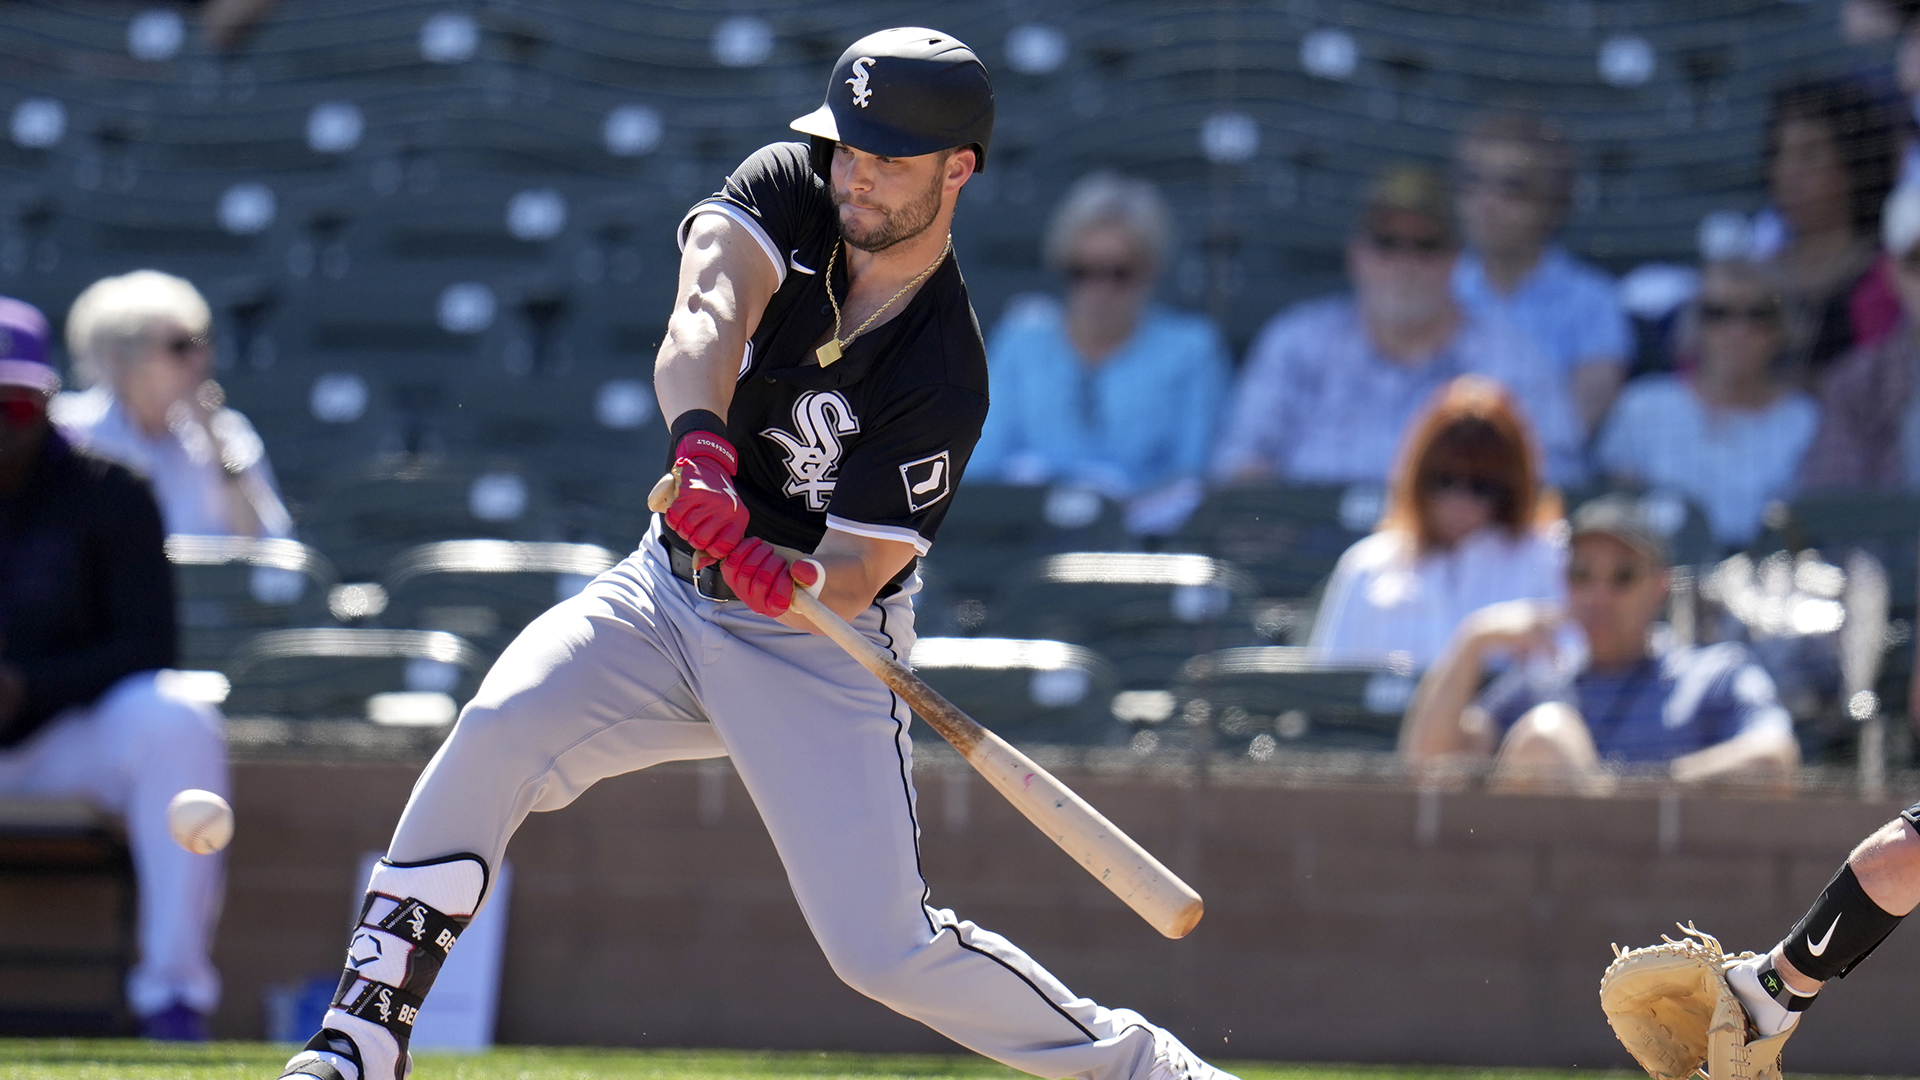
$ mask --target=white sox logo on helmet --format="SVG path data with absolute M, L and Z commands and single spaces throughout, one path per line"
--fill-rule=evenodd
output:
M 859 422 L 845 398 L 838 391 L 808 391 L 795 400 L 792 411 L 794 434 L 772 426 L 761 433 L 781 446 L 785 453 L 789 480 L 783 489 L 786 495 L 804 497 L 809 510 L 818 511 L 826 509 L 836 486 L 838 465 L 844 450 L 841 437 L 859 432 Z
M 864 109 L 868 106 L 872 95 L 869 85 L 869 67 L 877 62 L 872 57 L 862 56 L 854 61 L 851 66 L 854 76 L 845 81 L 852 87 L 854 104 Z

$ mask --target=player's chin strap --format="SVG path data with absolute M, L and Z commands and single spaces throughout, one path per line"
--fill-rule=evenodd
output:
M 395 863 L 382 858 L 373 871 L 342 975 L 322 1030 L 288 1066 L 285 1076 L 312 1076 L 322 1080 L 352 1080 L 326 1059 L 334 1054 L 352 1063 L 361 1080 L 387 1080 L 367 1074 L 371 1056 L 355 1034 L 365 1024 L 384 1029 L 397 1043 L 393 1080 L 405 1080 L 408 1045 L 418 1011 L 459 936 L 467 926 L 485 893 L 489 874 L 485 862 L 475 854 L 463 853 L 415 863 Z

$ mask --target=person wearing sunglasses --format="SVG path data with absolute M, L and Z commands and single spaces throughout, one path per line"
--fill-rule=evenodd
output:
M 1472 123 L 1456 149 L 1454 168 L 1455 197 L 1462 228 L 1468 240 L 1454 271 L 1453 285 L 1462 304 L 1486 317 L 1506 318 L 1531 333 L 1546 352 L 1577 404 L 1583 433 L 1595 431 L 1621 386 L 1634 336 L 1611 277 L 1553 242 L 1572 205 L 1574 157 L 1559 123 L 1522 110 L 1488 113 Z
M 1789 382 L 1782 369 L 1794 315 L 1773 269 L 1765 264 L 1733 259 L 1710 264 L 1703 269 L 1700 291 L 1680 327 L 1697 362 L 1689 374 L 1647 376 L 1624 389 L 1595 449 L 1600 467 L 1618 482 L 1677 490 L 1701 506 L 1716 542 L 1729 548 L 1744 546 L 1759 534 L 1766 505 L 1793 492 L 1795 473 L 1814 435 L 1819 413 L 1812 399 Z
M 1065 280 L 1065 302 L 1035 295 L 1015 298 L 987 343 L 993 404 L 967 472 L 967 480 L 1018 484 L 1061 483 L 1087 487 L 1127 503 L 1126 522 L 1136 534 L 1155 535 L 1173 532 L 1197 503 L 1230 366 L 1220 333 L 1206 316 L 1174 310 L 1152 299 L 1172 242 L 1172 217 L 1156 186 L 1142 180 L 1099 171 L 1076 182 L 1055 212 L 1044 242 L 1045 261 Z
M 1816 433 L 1800 465 L 1798 484 L 1802 492 L 1846 490 L 1896 492 L 1920 490 L 1920 182 L 1901 185 L 1888 199 L 1882 217 L 1882 245 L 1894 268 L 1894 280 L 1903 312 L 1899 329 L 1873 344 L 1853 351 L 1830 367 L 1819 388 L 1819 420 Z
M 1677 645 L 1657 622 L 1670 586 L 1667 546 L 1633 497 L 1615 494 L 1585 503 L 1571 516 L 1564 605 L 1523 599 L 1492 605 L 1471 615 L 1421 681 L 1403 722 L 1399 750 L 1410 766 L 1425 767 L 1491 761 L 1496 783 L 1514 789 L 1570 784 L 1587 791 L 1600 789 L 1614 770 L 1649 772 L 1685 782 L 1730 778 L 1784 778 L 1800 762 L 1790 716 L 1778 701 L 1773 680 L 1742 645 L 1731 641 L 1698 647 Z M 1519 657 L 1479 694 L 1492 656 Z
M 137 875 L 139 957 L 126 982 L 127 1003 L 150 1038 L 203 1040 L 221 985 L 208 953 L 222 890 L 222 857 L 194 855 L 172 842 L 166 818 L 169 799 L 186 788 L 228 792 L 228 769 L 219 711 L 192 699 L 170 668 L 176 657 L 175 600 L 160 513 L 147 483 L 125 467 L 71 445 L 49 422 L 46 406 L 61 382 L 47 358 L 48 326 L 38 310 L 18 300 L 0 298 L 0 798 L 80 798 L 124 819 Z
M 68 314 L 65 338 L 78 375 L 89 388 L 55 398 L 52 418 L 74 442 L 144 474 L 155 488 L 169 533 L 287 538 L 292 535 L 292 521 L 283 503 L 260 437 L 242 413 L 225 406 L 222 390 L 212 379 L 211 313 L 202 295 L 186 280 L 148 269 L 96 281 L 77 297 Z
M 1309 643 L 1331 660 L 1405 658 L 1422 670 L 1440 655 L 1465 616 L 1495 602 L 1519 599 L 1561 600 L 1564 545 L 1558 534 L 1557 501 L 1541 498 L 1537 455 L 1512 399 L 1498 384 L 1479 376 L 1463 376 L 1444 387 L 1411 431 L 1390 484 L 1386 512 L 1379 529 L 1344 552 L 1325 590 Z
M 1478 373 L 1504 384 L 1529 418 L 1544 453 L 1544 476 L 1556 485 L 1578 482 L 1584 475 L 1582 432 L 1564 381 L 1532 336 L 1502 320 L 1487 319 L 1461 307 L 1452 293 L 1452 275 L 1458 249 L 1448 188 L 1439 174 L 1403 164 L 1385 171 L 1367 190 L 1359 219 L 1344 248 L 1353 294 L 1304 302 L 1274 317 L 1256 337 L 1230 401 L 1230 414 L 1215 452 L 1213 472 L 1221 482 L 1386 483 L 1409 426 L 1434 393 L 1456 376 Z

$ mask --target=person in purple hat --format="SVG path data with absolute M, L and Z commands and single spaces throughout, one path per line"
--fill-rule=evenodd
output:
M 137 875 L 139 960 L 127 979 L 127 1000 L 149 1038 L 201 1040 L 221 987 L 208 953 L 223 890 L 222 857 L 192 854 L 172 842 L 166 819 L 169 799 L 185 788 L 227 793 L 229 777 L 219 712 L 187 694 L 187 684 L 169 669 L 176 656 L 175 602 L 160 513 L 147 483 L 124 467 L 72 446 L 48 421 L 48 402 L 62 382 L 47 358 L 48 326 L 38 309 L 0 296 L 0 796 L 81 798 L 125 819 Z

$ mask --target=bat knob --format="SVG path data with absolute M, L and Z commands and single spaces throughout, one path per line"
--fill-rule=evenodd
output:
M 677 497 L 680 478 L 680 468 L 676 465 L 672 470 L 662 476 L 652 488 L 647 498 L 647 507 L 652 512 L 663 513 L 669 508 Z

